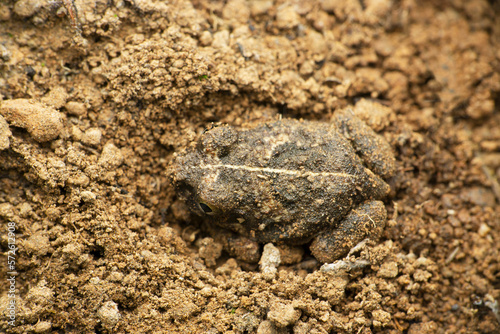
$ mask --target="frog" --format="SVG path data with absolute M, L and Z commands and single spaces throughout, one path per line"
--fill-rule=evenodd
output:
M 308 245 L 312 255 L 322 263 L 332 262 L 345 256 L 350 249 L 365 239 L 378 240 L 387 222 L 387 212 L 383 200 L 392 192 L 388 182 L 395 174 L 395 157 L 387 140 L 354 114 L 350 107 L 334 112 L 330 122 L 287 118 L 243 126 L 219 125 L 207 130 L 195 141 L 182 151 L 174 154 L 168 174 L 179 198 L 184 201 L 192 212 L 205 218 L 213 231 L 215 226 L 259 244 L 270 243 L 297 246 Z

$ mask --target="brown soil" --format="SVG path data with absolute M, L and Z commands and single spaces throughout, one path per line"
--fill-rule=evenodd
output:
M 92 1 L 3 0 L 0 5 L 0 208 L 1 330 L 10 333 L 256 333 L 500 333 L 500 185 L 500 2 L 477 0 L 421 1 L 406 0 L 312 1 L 176 0 Z M 329 121 L 335 110 L 348 105 L 388 139 L 396 155 L 399 170 L 391 183 L 393 191 L 386 203 L 391 218 L 379 243 L 367 246 L 345 261 L 354 265 L 324 271 L 308 253 L 282 248 L 282 264 L 275 273 L 228 257 L 177 199 L 164 171 L 173 156 L 213 122 L 234 124 L 288 117 Z M 15 226 L 16 315 L 14 327 L 9 324 L 8 272 L 9 226 Z

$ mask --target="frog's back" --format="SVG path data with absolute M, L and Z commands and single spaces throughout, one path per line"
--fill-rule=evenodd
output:
M 229 219 L 233 221 L 239 216 L 245 216 L 245 227 L 252 232 L 257 240 L 265 242 L 275 240 L 296 240 L 302 242 L 326 225 L 333 224 L 347 214 L 360 196 L 362 182 L 366 179 L 366 173 L 361 161 L 347 140 L 337 132 L 334 125 L 312 122 L 292 120 L 282 120 L 271 123 L 266 123 L 250 130 L 241 131 L 238 136 L 238 141 L 229 154 L 221 158 L 221 172 L 219 176 L 228 189 L 234 201 L 236 214 Z
M 288 119 L 262 124 L 250 130 L 244 130 L 239 133 L 238 142 L 232 146 L 231 153 L 221 158 L 221 163 L 227 165 L 237 165 L 258 168 L 267 168 L 286 171 L 297 174 L 302 171 L 306 171 L 318 173 L 326 172 L 339 173 L 346 173 L 352 175 L 358 175 L 363 173 L 362 163 L 350 144 L 337 130 L 333 124 L 308 121 L 301 121 Z

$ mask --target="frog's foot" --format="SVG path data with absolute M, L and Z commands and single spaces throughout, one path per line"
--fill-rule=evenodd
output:
M 352 254 L 359 252 L 365 249 L 367 245 L 370 240 L 369 238 L 365 238 L 351 249 L 347 255 L 343 260 L 337 260 L 332 263 L 326 263 L 321 266 L 320 270 L 323 272 L 335 272 L 333 273 L 347 272 L 352 270 L 361 269 L 370 265 L 370 261 L 365 259 L 358 258 L 353 261 L 348 260 Z
M 350 250 L 346 257 L 350 257 L 353 254 L 359 252 L 365 248 L 367 244 L 370 239 L 369 238 L 365 238 L 353 247 Z
M 392 177 L 395 171 L 395 159 L 390 146 L 388 142 L 365 123 L 354 115 L 351 109 L 337 111 L 335 114 L 335 122 L 346 138 L 348 138 L 358 153 L 373 172 L 385 179 Z
M 379 201 L 368 201 L 363 203 L 353 210 L 332 230 L 326 231 L 318 235 L 311 243 L 310 248 L 312 253 L 319 262 L 332 262 L 343 257 L 355 246 L 365 238 L 369 238 L 375 240 L 379 238 L 387 219 L 387 213 L 383 202 Z

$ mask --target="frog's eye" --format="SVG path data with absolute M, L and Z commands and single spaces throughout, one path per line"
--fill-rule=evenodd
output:
M 205 203 L 201 202 L 198 202 L 199 206 L 204 213 L 208 215 L 210 215 L 214 213 L 214 211 L 210 206 Z

